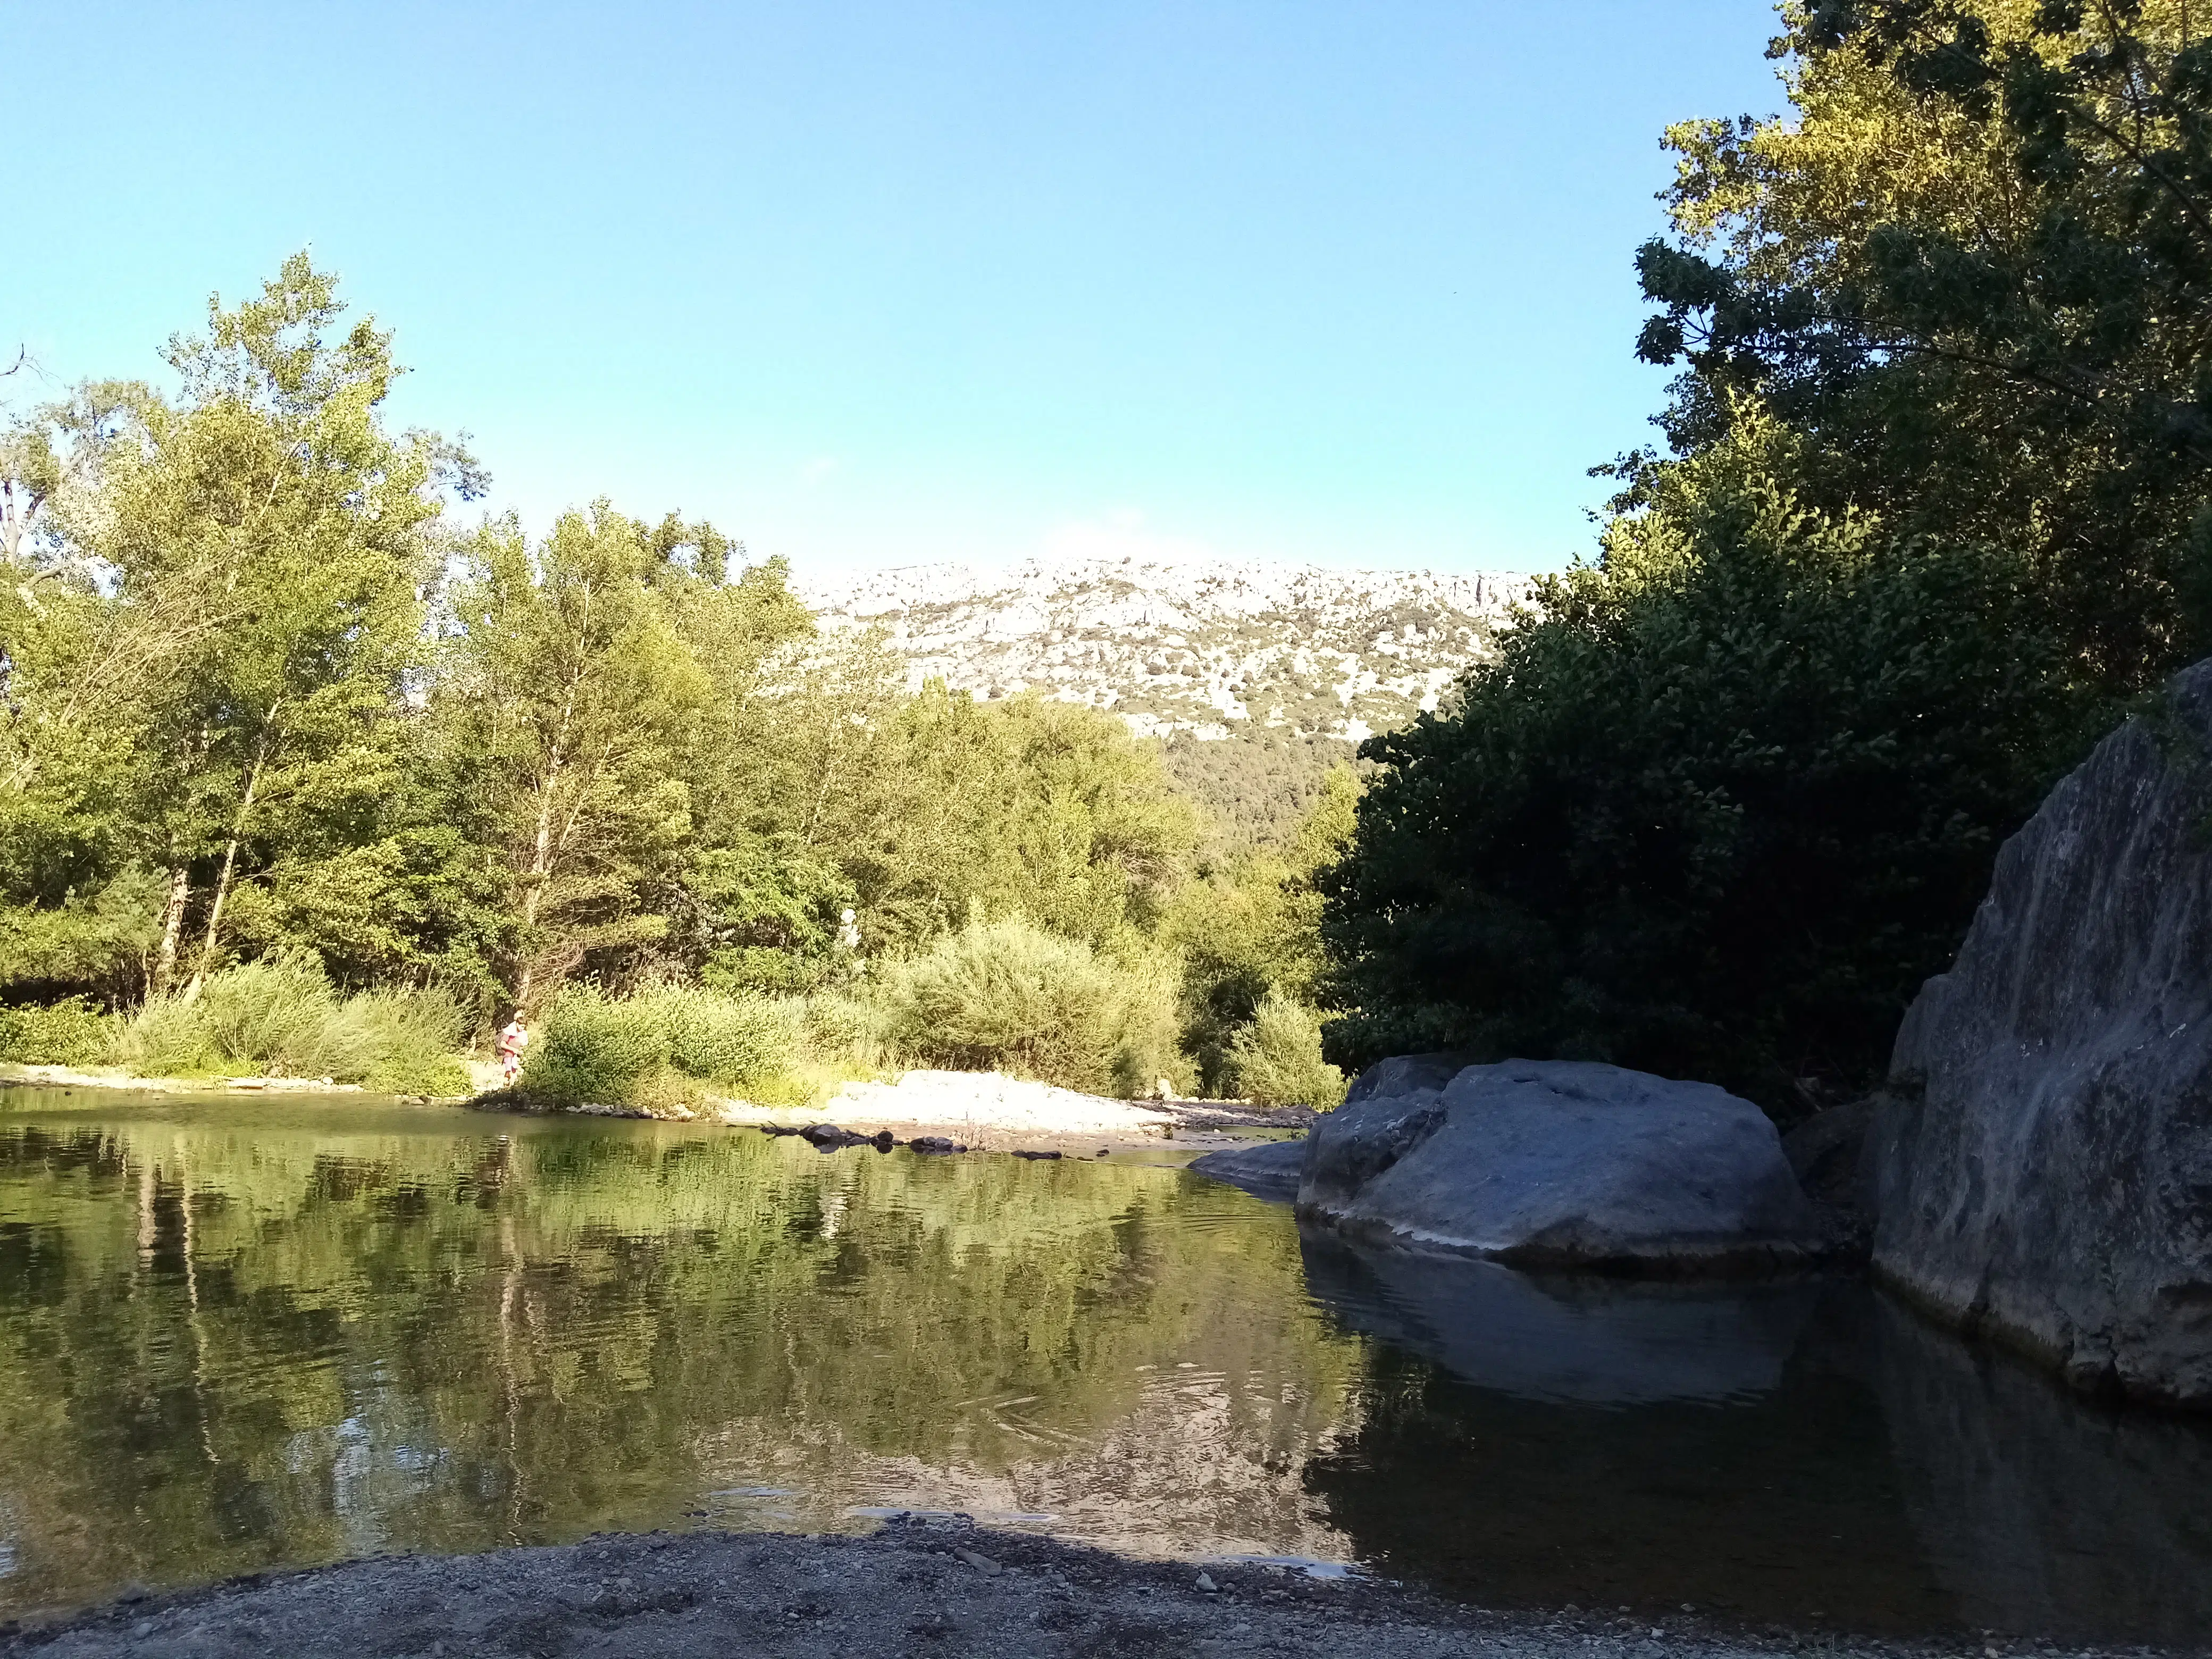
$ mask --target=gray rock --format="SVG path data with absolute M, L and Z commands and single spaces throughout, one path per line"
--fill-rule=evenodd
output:
M 1893 1055 L 1891 1088 L 1869 1146 L 1877 1272 L 1943 1318 L 1997 1335 L 2059 1369 L 2075 1386 L 2212 1406 L 2212 851 L 2205 835 L 2212 805 L 2206 757 L 2212 738 L 2212 661 L 2182 674 L 2157 719 L 2132 721 L 2104 740 L 1999 854 L 1991 886 L 1950 972 L 1929 980 L 1905 1016 Z
M 1394 1058 L 1364 1074 L 1342 1108 L 1316 1124 L 1297 1201 L 1301 1217 L 1370 1243 L 1406 1244 L 1533 1267 L 1572 1267 L 1668 1273 L 1740 1270 L 1811 1261 L 1826 1253 L 1832 1242 L 1784 1160 L 1774 1127 L 1758 1108 L 1711 1085 L 1673 1081 L 1596 1062 L 1516 1060 L 1460 1067 L 1452 1055 Z
M 1296 1199 L 1308 1142 L 1302 1139 L 1261 1142 L 1212 1152 L 1194 1160 L 1188 1168 L 1194 1172 L 1234 1185 L 1265 1199 L 1287 1202 Z

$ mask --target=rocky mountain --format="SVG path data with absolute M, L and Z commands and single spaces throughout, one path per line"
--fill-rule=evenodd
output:
M 1277 834 L 1297 815 L 1331 762 L 1347 759 L 1357 740 L 1435 708 L 1457 673 L 1483 653 L 1528 582 L 1519 574 L 1348 570 L 1215 561 L 1165 562 L 1125 557 L 1032 561 L 1007 568 L 952 563 L 912 566 L 797 586 L 828 629 L 879 628 L 890 647 L 907 659 L 912 685 L 933 676 L 983 699 L 1031 690 L 1117 713 L 1138 735 L 1166 740 L 1170 768 L 1239 839 Z

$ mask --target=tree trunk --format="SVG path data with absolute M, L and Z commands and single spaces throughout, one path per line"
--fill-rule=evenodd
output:
M 169 871 L 167 896 L 164 908 L 161 932 L 149 984 L 149 1000 L 165 995 L 173 981 L 183 924 L 190 892 L 189 866 L 179 860 Z
M 526 952 L 514 990 L 518 1010 L 527 1006 L 533 989 L 538 951 L 529 939 L 535 928 L 552 865 L 552 820 L 555 791 L 559 774 L 559 763 L 556 757 L 540 789 L 531 858 L 526 871 L 526 884 L 520 910 Z
M 210 904 L 197 967 L 183 996 L 188 1003 L 196 999 L 211 967 L 219 940 L 219 927 L 228 894 L 232 889 L 236 858 L 256 796 L 270 743 L 270 729 L 264 727 L 226 847 Z

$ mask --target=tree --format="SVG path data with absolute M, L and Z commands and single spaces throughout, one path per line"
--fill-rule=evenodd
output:
M 643 908 L 640 891 L 657 866 L 669 864 L 690 832 L 690 793 L 677 766 L 688 728 L 709 706 L 713 686 L 676 625 L 671 589 L 702 578 L 644 526 L 599 502 L 586 513 L 568 513 L 534 550 L 512 517 L 487 526 L 468 543 L 451 601 L 456 629 L 444 696 L 461 771 L 479 788 L 477 832 L 491 851 L 511 923 L 504 950 L 507 988 L 516 1006 L 532 1008 L 591 952 L 637 945 L 665 933 L 665 917 Z
M 20 446 L 28 498 L 44 508 L 70 486 L 75 498 L 48 533 L 45 574 L 53 592 L 76 582 L 82 628 L 74 649 L 40 654 L 70 665 L 66 678 L 10 677 L 40 703 L 27 722 L 38 737 L 15 747 L 15 788 L 56 787 L 56 773 L 88 741 L 111 750 L 132 792 L 126 812 L 163 876 L 149 979 L 157 993 L 188 969 L 188 994 L 223 956 L 225 925 L 238 884 L 260 872 L 270 813 L 319 790 L 404 708 L 404 680 L 418 660 L 422 588 L 430 577 L 443 488 L 471 493 L 481 479 L 466 454 L 427 434 L 388 434 L 380 410 L 397 373 L 388 337 L 366 319 L 331 338 L 343 311 L 333 279 L 296 255 L 258 297 L 227 312 L 211 298 L 205 337 L 172 338 L 167 357 L 183 385 L 174 402 L 140 386 L 96 386 L 45 416 L 45 429 Z
M 1540 583 L 1537 613 L 1503 636 L 1498 658 L 1469 671 L 1455 711 L 1370 740 L 1362 751 L 1377 763 L 1347 855 L 1323 874 L 1324 933 L 1336 964 L 1329 1055 L 1347 1068 L 1407 1049 L 1466 1048 L 1485 1056 L 1589 1058 L 1722 1083 L 1784 1115 L 1878 1077 L 1899 1015 L 1923 979 L 1945 966 L 1984 890 L 1994 853 L 2109 715 L 2109 704 L 2079 683 L 2045 596 L 2010 554 L 1876 536 L 1865 521 L 1814 512 L 1795 494 L 1796 442 L 1770 420 L 1745 418 L 1731 441 L 1656 474 L 1650 506 L 1607 528 L 1604 563 Z
M 1790 118 L 1686 122 L 1667 135 L 1682 161 L 1669 199 L 1678 236 L 1646 244 L 1638 258 L 1645 291 L 1661 307 L 1639 342 L 1646 360 L 1688 367 L 1663 424 L 1678 454 L 1721 443 L 1747 395 L 1801 434 L 1803 497 L 1826 512 L 1858 512 L 1894 535 L 1930 534 L 2014 549 L 2055 602 L 2083 672 L 2116 690 L 2142 690 L 2212 646 L 2212 40 L 2183 0 L 1818 0 L 1787 9 Z M 1655 458 L 1630 458 L 1625 507 L 1638 505 Z

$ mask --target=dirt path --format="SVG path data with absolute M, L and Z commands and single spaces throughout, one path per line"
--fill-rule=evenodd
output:
M 730 1659 L 875 1659 L 875 1656 L 972 1656 L 974 1659 L 1142 1659 L 1253 1654 L 1334 1659 L 1725 1659 L 1819 1651 L 1822 1658 L 2033 1653 L 2034 1646 L 1972 1640 L 1905 1645 L 1805 1633 L 1741 1634 L 1707 1628 L 1693 1615 L 1500 1615 L 1461 1608 L 1381 1581 L 1317 1581 L 1273 1568 L 1140 1563 L 1025 1535 L 978 1531 L 957 1522 L 906 1522 L 866 1538 L 712 1534 L 605 1537 L 568 1547 L 514 1549 L 469 1558 L 389 1557 L 122 1603 L 59 1622 L 0 1627 L 0 1656 L 38 1654 L 62 1659 L 173 1656 L 489 1659 L 489 1656 L 728 1656 Z

